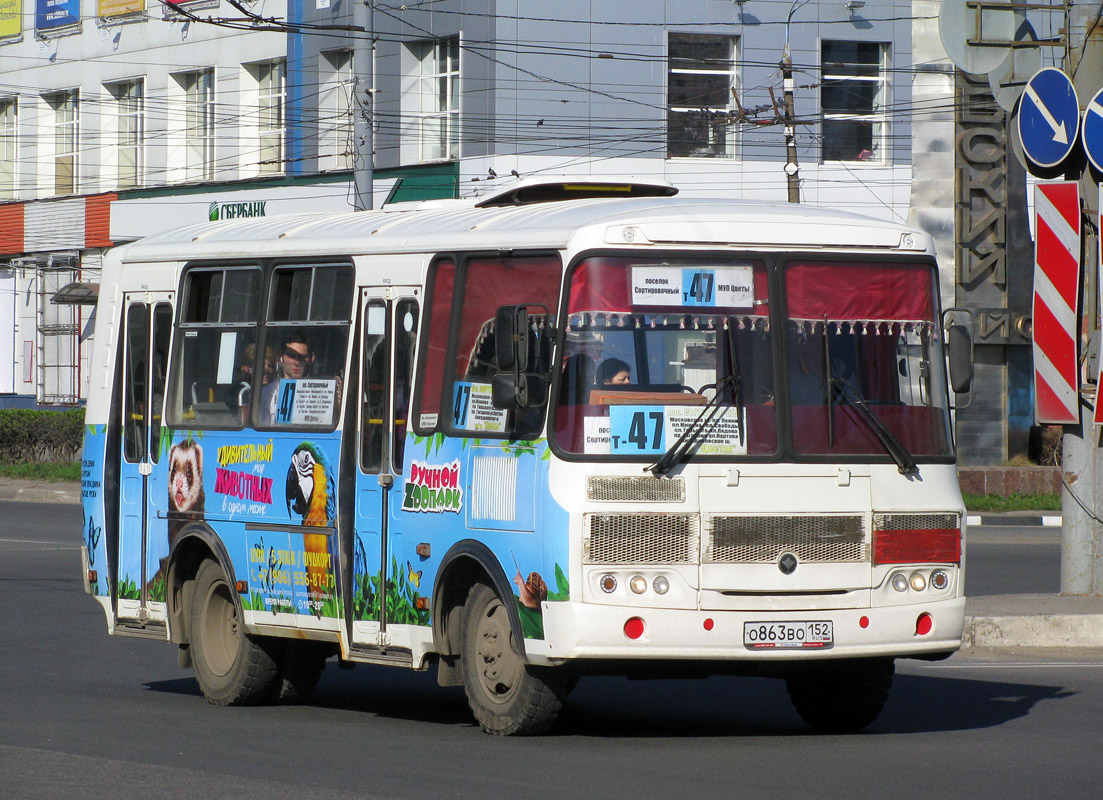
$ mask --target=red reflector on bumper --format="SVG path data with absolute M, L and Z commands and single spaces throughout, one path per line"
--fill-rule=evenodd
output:
M 874 565 L 922 563 L 960 563 L 961 553 L 961 532 L 955 528 L 941 529 L 875 530 L 873 538 L 873 561 Z

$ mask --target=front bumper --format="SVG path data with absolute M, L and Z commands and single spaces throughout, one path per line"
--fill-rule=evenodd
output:
M 528 655 L 535 660 L 554 662 L 573 659 L 658 659 L 724 661 L 777 661 L 884 656 L 904 657 L 951 652 L 960 648 L 964 623 L 965 597 L 893 607 L 807 611 L 711 611 L 640 608 L 579 603 L 544 603 L 544 641 L 526 640 Z M 743 643 L 743 622 L 758 623 L 829 620 L 833 623 L 834 643 L 830 648 L 780 649 L 749 650 Z M 638 639 L 629 639 L 624 632 L 625 621 L 636 616 L 644 621 L 644 634 Z M 929 615 L 933 624 L 928 634 L 918 635 L 915 628 L 921 614 Z

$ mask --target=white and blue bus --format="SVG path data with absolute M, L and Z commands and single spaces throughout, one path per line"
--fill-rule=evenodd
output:
M 109 633 L 172 641 L 211 703 L 299 702 L 310 695 L 328 658 L 435 670 L 441 685 L 463 685 L 478 723 L 491 734 L 536 733 L 548 728 L 579 675 L 740 674 L 784 678 L 797 711 L 813 727 L 842 730 L 866 727 L 884 706 L 897 658 L 943 659 L 959 648 L 963 629 L 963 506 L 956 479 L 945 341 L 932 239 L 914 228 L 813 208 L 679 197 L 665 184 L 548 181 L 473 200 L 441 201 L 345 215 L 294 215 L 192 226 L 118 247 L 105 260 L 98 306 L 83 466 L 86 587 L 106 612 Z

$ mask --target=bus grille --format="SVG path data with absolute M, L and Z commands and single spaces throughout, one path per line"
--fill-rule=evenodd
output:
M 699 523 L 697 515 L 659 514 L 586 514 L 585 519 L 583 558 L 586 564 L 657 564 L 696 563 L 698 558 Z
M 634 502 L 685 502 L 685 485 L 684 478 L 655 478 L 628 476 L 616 477 L 590 476 L 587 480 L 587 499 L 593 501 Z
M 715 516 L 707 519 L 708 543 L 704 561 L 711 563 L 773 563 L 785 552 L 793 553 L 801 562 L 863 562 L 869 560 L 869 548 L 862 516 Z
M 887 531 L 900 530 L 960 529 L 960 520 L 958 514 L 893 514 L 874 514 L 874 529 Z

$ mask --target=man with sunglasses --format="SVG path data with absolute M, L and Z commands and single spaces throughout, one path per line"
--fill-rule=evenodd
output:
M 313 370 L 315 355 L 309 341 L 301 332 L 293 331 L 284 336 L 279 352 L 278 373 L 279 378 L 294 379 L 309 377 Z M 276 380 L 262 386 L 259 411 L 262 424 L 271 424 L 276 418 L 277 407 L 281 380 Z

